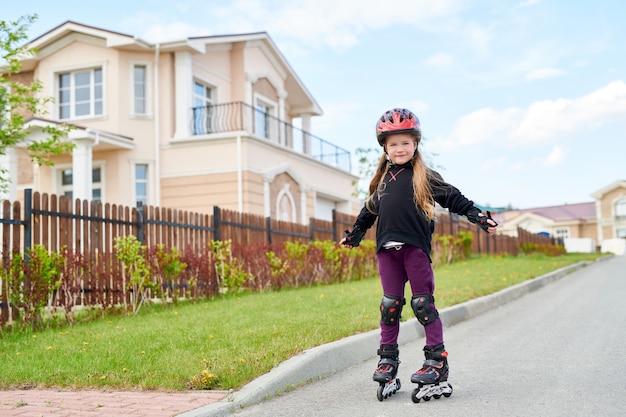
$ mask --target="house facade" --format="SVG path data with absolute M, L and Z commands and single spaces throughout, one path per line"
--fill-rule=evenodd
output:
M 11 149 L 0 163 L 10 173 L 12 186 L 4 198 L 18 199 L 25 188 L 51 193 L 130 206 L 141 203 L 211 214 L 213 206 L 295 222 L 307 223 L 310 217 L 329 220 L 333 209 L 352 214 L 358 204 L 352 196 L 357 177 L 351 173 L 351 157 L 349 152 L 310 133 L 312 118 L 323 112 L 266 32 L 221 36 L 193 37 L 165 43 L 149 43 L 136 37 L 68 21 L 30 42 L 29 46 L 37 49 L 37 54 L 25 60 L 19 77 L 25 82 L 39 80 L 43 83 L 42 96 L 55 98 L 44 115 L 34 115 L 27 123 L 30 140 L 39 140 L 46 126 L 64 123 L 73 127 L 67 139 L 75 145 L 72 154 L 55 156 L 51 167 L 33 165 L 22 148 Z
M 591 194 L 595 201 L 585 203 L 507 211 L 495 214 L 494 218 L 500 223 L 499 233 L 516 236 L 518 227 L 536 233 L 542 233 L 555 237 L 564 239 L 567 249 L 571 251 L 591 251 L 600 250 L 624 255 L 626 240 L 626 180 L 619 180 Z

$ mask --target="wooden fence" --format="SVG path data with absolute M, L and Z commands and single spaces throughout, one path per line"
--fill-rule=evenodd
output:
M 191 213 L 187 211 L 150 206 L 138 207 L 127 207 L 113 204 L 75 200 L 68 197 L 44 194 L 26 189 L 23 202 L 3 201 L 0 222 L 0 233 L 2 264 L 0 279 L 0 323 L 5 319 L 7 306 L 6 291 L 2 285 L 2 277 L 9 273 L 12 259 L 18 253 L 26 257 L 32 247 L 42 246 L 50 252 L 65 251 L 80 257 L 81 265 L 97 265 L 94 270 L 77 271 L 72 285 L 81 287 L 80 300 L 74 300 L 74 304 L 108 306 L 124 301 L 121 294 L 125 294 L 120 276 L 121 265 L 114 255 L 115 238 L 133 235 L 148 248 L 162 245 L 166 248 L 203 253 L 213 239 L 242 244 L 266 243 L 279 245 L 286 241 L 340 240 L 352 226 L 355 216 L 334 211 L 331 221 L 310 218 L 308 225 L 273 220 L 272 218 L 232 211 L 214 207 L 212 214 Z M 517 254 L 521 243 L 553 244 L 557 242 L 547 236 L 532 234 L 520 228 L 518 238 L 506 236 L 490 236 L 458 215 L 440 214 L 436 223 L 435 234 L 456 236 L 460 231 L 473 233 L 472 251 L 476 253 Z M 375 239 L 375 227 L 366 234 L 366 239 Z

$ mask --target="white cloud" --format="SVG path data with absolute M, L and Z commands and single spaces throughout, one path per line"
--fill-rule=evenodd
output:
M 565 155 L 565 153 L 564 149 L 560 146 L 554 146 L 551 152 L 547 158 L 544 163 L 544 165 L 549 166 L 555 166 L 560 164 L 563 159 Z
M 410 110 L 416 113 L 419 113 L 429 109 L 430 105 L 427 103 L 423 101 L 419 100 L 415 100 L 411 102 Z
M 580 131 L 588 131 L 613 121 L 619 121 L 624 122 L 624 116 L 626 112 L 626 84 L 620 80 L 611 83 L 582 97 L 571 99 L 548 100 L 534 103 L 530 105 L 516 127 L 510 131 L 508 136 L 512 142 L 520 143 L 527 142 L 542 142 L 559 136 L 576 133 Z
M 439 54 L 432 55 L 428 57 L 424 60 L 424 64 L 431 67 L 442 68 L 446 67 L 450 67 L 453 63 L 453 59 L 450 54 L 442 53 L 437 53 Z
M 506 161 L 506 156 L 502 156 L 496 159 L 488 159 L 484 162 L 480 168 L 480 171 L 484 172 L 488 172 L 491 171 L 496 168 L 505 165 Z
M 151 25 L 145 30 L 141 36 L 141 38 L 151 42 L 164 42 L 185 39 L 189 37 L 206 35 L 206 29 L 197 27 L 181 22 L 173 22 L 169 23 L 160 23 Z
M 516 7 L 525 7 L 534 5 L 539 3 L 543 0 L 526 0 L 519 3 L 518 3 Z
M 626 84 L 620 79 L 578 98 L 568 99 L 543 100 L 531 104 L 526 108 L 509 108 L 501 110 L 490 108 L 479 109 L 458 119 L 450 134 L 433 141 L 439 150 L 448 150 L 463 146 L 469 146 L 484 143 L 489 143 L 495 146 L 506 143 L 511 146 L 521 146 L 552 142 L 558 139 L 565 139 L 595 129 L 612 122 L 625 123 L 626 105 Z
M 521 172 L 525 170 L 526 168 L 526 163 L 522 161 L 518 161 L 510 165 L 509 166 L 509 170 L 513 172 Z
M 325 45 L 337 51 L 348 49 L 358 43 L 360 35 L 372 29 L 378 29 L 394 25 L 414 25 L 429 24 L 432 19 L 452 15 L 460 9 L 458 0 L 445 0 L 437 1 L 421 0 L 405 1 L 393 0 L 383 3 L 378 0 L 296 0 L 288 2 L 274 2 L 270 4 L 256 0 L 234 0 L 221 7 L 213 6 L 211 12 L 220 17 L 211 23 L 215 30 L 230 30 L 234 27 L 255 30 L 269 30 L 273 36 L 291 39 L 302 43 L 309 47 L 318 47 Z
M 149 42 L 162 42 L 166 41 L 179 40 L 194 36 L 201 36 L 210 34 L 212 32 L 207 27 L 197 26 L 178 20 L 172 20 L 165 16 L 148 12 L 141 12 L 123 19 L 123 25 L 135 29 L 143 30 L 137 35 L 142 39 Z
M 538 69 L 530 71 L 526 76 L 526 81 L 531 81 L 544 79 L 557 77 L 566 73 L 564 71 L 556 68 L 541 68 L 543 69 Z
M 434 141 L 434 146 L 442 150 L 448 150 L 456 148 L 460 146 L 470 146 L 478 144 L 500 140 L 504 141 L 503 133 L 518 122 L 521 111 L 513 108 L 500 111 L 490 108 L 484 108 L 471 113 L 458 119 L 451 133 L 448 137 L 438 138 Z

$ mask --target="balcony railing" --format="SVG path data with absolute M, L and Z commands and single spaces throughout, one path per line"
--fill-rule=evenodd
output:
M 289 148 L 296 152 L 308 155 L 327 164 L 351 173 L 351 156 L 349 151 L 324 140 L 291 124 L 279 119 L 264 111 L 253 107 L 243 102 L 232 102 L 193 108 L 192 131 L 194 135 L 239 131 L 245 131 L 251 134 L 268 140 L 272 142 Z

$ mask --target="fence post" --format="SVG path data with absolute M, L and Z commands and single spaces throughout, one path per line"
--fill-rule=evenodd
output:
M 336 242 L 338 241 L 337 234 L 337 224 L 336 209 L 333 208 L 332 211 L 332 231 L 333 241 Z
M 489 254 L 490 252 L 490 241 L 489 236 L 488 234 L 485 240 L 486 242 L 486 253 Z
M 269 244 L 272 244 L 272 232 L 271 221 L 271 217 L 267 217 L 266 220 L 267 235 L 267 239 Z
M 309 224 L 309 235 L 310 241 L 313 241 L 315 238 L 314 222 L 314 218 L 312 217 L 310 217 Z
M 29 188 L 24 190 L 24 239 L 23 248 L 24 258 L 27 263 L 28 260 L 29 249 L 32 247 L 32 189 Z
M 220 210 L 218 206 L 214 206 L 213 212 L 214 234 L 214 240 L 219 242 L 220 238 L 220 229 L 219 231 L 220 223 Z
M 32 189 L 26 189 L 24 197 L 24 257 L 25 266 L 29 264 L 29 253 L 32 246 L 32 198 Z M 23 294 L 28 294 L 31 290 L 31 281 L 30 274 L 25 274 L 23 285 Z
M 137 213 L 137 239 L 140 243 L 145 244 L 144 240 L 145 238 L 145 232 L 144 228 L 145 226 L 143 213 L 144 209 L 142 202 L 138 202 L 136 211 Z

